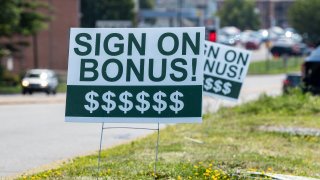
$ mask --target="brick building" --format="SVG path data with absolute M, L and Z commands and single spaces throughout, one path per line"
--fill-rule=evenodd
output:
M 21 52 L 14 54 L 13 59 L 13 71 L 17 72 L 21 72 L 31 68 L 48 68 L 58 70 L 66 70 L 67 68 L 68 51 L 69 35 L 69 31 L 70 27 L 79 27 L 80 5 L 80 0 L 42 0 L 48 3 L 53 10 L 51 14 L 53 18 L 49 24 L 47 29 L 40 32 L 34 38 L 32 37 L 24 38 L 26 37 L 20 37 L 21 40 L 26 40 L 30 46 L 25 47 Z M 44 13 L 50 13 L 49 11 Z

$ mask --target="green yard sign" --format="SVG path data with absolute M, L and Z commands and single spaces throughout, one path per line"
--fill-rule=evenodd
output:
M 220 44 L 207 41 L 205 43 L 205 52 L 204 75 L 204 79 L 203 90 L 205 94 L 211 96 L 229 100 L 237 100 L 239 96 L 243 81 L 247 73 L 250 61 L 251 52 L 249 51 Z
M 169 123 L 202 122 L 202 97 L 204 46 L 204 28 L 200 27 L 192 28 L 71 28 L 70 35 L 66 105 L 65 120 L 69 122 L 97 122 L 120 123 Z

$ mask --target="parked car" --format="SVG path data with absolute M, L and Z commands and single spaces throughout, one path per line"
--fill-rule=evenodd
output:
M 238 28 L 230 26 L 226 27 L 224 27 L 219 30 L 218 37 L 218 43 L 219 43 L 231 46 L 235 46 L 240 40 L 240 30 Z
M 283 93 L 288 93 L 291 89 L 296 88 L 302 87 L 301 86 L 301 82 L 302 84 L 301 78 L 301 74 L 299 73 L 293 73 L 291 74 L 287 74 L 285 80 L 283 81 L 283 85 L 282 87 Z
M 264 42 L 267 42 L 269 38 L 269 31 L 266 29 L 262 29 L 258 30 L 258 32 L 262 38 L 263 43 Z
M 261 34 L 255 31 L 243 31 L 245 32 L 241 33 L 241 37 L 240 40 L 242 45 L 247 49 L 251 50 L 255 50 L 259 49 L 261 44 L 262 44 L 263 40 Z
M 22 93 L 24 94 L 28 93 L 31 94 L 36 91 L 48 93 L 47 94 L 53 93 L 51 94 L 56 94 L 56 90 L 58 85 L 58 79 L 55 72 L 53 70 L 45 69 L 30 69 L 32 70 L 28 70 L 23 78 L 21 83 L 22 87 Z
M 319 46 L 314 50 L 313 50 L 311 54 L 306 58 L 302 66 L 302 76 L 304 91 L 307 92 L 311 92 L 311 93 L 320 95 L 320 46 Z
M 304 54 L 306 47 L 305 43 L 297 42 L 291 38 L 281 37 L 283 38 L 281 38 L 274 42 L 271 48 L 271 52 L 273 56 L 277 56 L 278 57 L 283 55 L 296 56 L 300 56 Z
M 230 46 L 234 46 L 236 45 L 236 41 L 234 37 L 234 36 L 223 34 L 219 33 L 218 36 L 218 40 L 217 42 L 222 44 Z

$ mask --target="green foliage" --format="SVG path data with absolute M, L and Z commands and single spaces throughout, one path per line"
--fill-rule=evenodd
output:
M 133 20 L 134 16 L 133 10 L 134 6 L 134 4 L 132 0 L 94 0 L 96 1 L 88 0 L 82 0 L 81 3 L 81 10 L 82 14 L 81 21 L 81 26 L 84 27 L 95 27 L 95 24 L 97 20 Z
M 46 27 L 46 23 L 49 19 L 47 16 L 39 12 L 39 10 L 44 9 L 48 9 L 48 5 L 38 0 L 34 1 L 16 0 L 1 0 L 0 3 L 0 37 L 9 37 L 15 34 L 29 35 L 34 34 Z
M 1 65 L 0 67 L 0 83 L 3 79 L 3 75 L 5 70 Z
M 1 86 L 0 84 L 0 94 L 14 94 L 21 93 L 21 87 L 20 85 L 14 86 Z
M 67 89 L 67 87 L 66 82 L 59 82 L 57 89 L 57 92 L 65 93 Z
M 220 17 L 221 21 L 221 26 L 234 26 L 242 30 L 249 29 L 258 29 L 260 25 L 260 20 L 257 13 L 255 11 L 255 1 L 253 0 L 225 0 L 223 5 L 221 9 L 218 12 L 218 16 Z
M 32 35 L 46 28 L 47 28 L 47 23 L 50 19 L 49 17 L 36 11 L 35 7 L 22 7 L 23 11 L 21 14 L 19 28 L 17 29 L 17 33 L 28 36 L 28 35 Z
M 18 51 L 27 44 L 24 42 L 16 42 L 11 38 L 15 35 L 22 35 L 26 36 L 33 35 L 47 27 L 47 22 L 49 21 L 49 17 L 40 12 L 40 10 L 44 11 L 49 9 L 47 4 L 39 0 L 0 0 L 0 37 L 3 41 L 0 42 L 0 58 L 10 55 L 14 51 Z M 0 72 L 0 79 L 3 79 L 2 75 Z M 4 41 L 5 39 L 9 39 L 8 41 Z
M 18 85 L 19 85 L 21 79 L 20 76 L 14 73 L 8 71 L 4 68 L 1 65 L 0 67 L 0 88 L 3 87 L 15 87 Z M 6 93 L 4 88 L 2 88 L 0 92 L 2 93 Z M 8 93 L 12 92 L 11 91 L 11 89 L 9 88 L 9 92 Z
M 155 1 L 153 0 L 139 0 L 139 8 L 142 9 L 152 9 L 154 6 Z
M 20 80 L 20 79 L 19 75 L 13 73 L 8 71 L 4 71 L 1 78 L 1 82 L 0 85 L 11 86 L 17 86 L 19 84 Z
M 288 14 L 290 23 L 299 33 L 308 35 L 307 36 L 309 41 L 315 44 L 319 44 L 320 42 L 320 25 L 319 27 L 320 21 L 320 1 L 318 0 L 296 0 L 292 6 L 290 8 Z
M 267 114 L 275 112 L 280 115 L 286 115 L 295 116 L 313 114 L 320 114 L 320 106 L 317 105 L 320 104 L 320 98 L 316 96 L 313 96 L 309 94 L 303 94 L 300 89 L 295 89 L 290 94 L 286 94 L 277 98 L 273 98 L 265 95 L 261 96 L 257 102 L 249 103 L 245 106 L 239 106 L 234 108 L 235 112 L 242 114 L 254 115 L 259 114 Z
M 16 27 L 19 25 L 19 21 L 21 10 L 17 5 L 17 2 L 13 0 L 1 0 L 0 3 L 0 37 L 13 35 L 11 34 L 14 32 L 15 32 Z
M 320 97 L 295 92 L 289 95 L 274 97 L 263 96 L 257 101 L 231 108 L 223 108 L 218 113 L 207 115 L 201 124 L 185 124 L 169 125 L 160 131 L 159 159 L 157 169 L 157 174 L 153 174 L 156 133 L 133 142 L 102 151 L 100 173 L 97 172 L 97 154 L 75 158 L 55 169 L 28 176 L 24 175 L 18 179 L 93 179 L 99 176 L 102 179 L 211 179 L 269 179 L 263 175 L 269 173 L 308 176 L 319 178 L 320 160 L 320 136 L 302 136 L 280 133 L 261 131 L 258 127 L 271 125 L 275 126 L 288 127 L 320 128 Z M 261 172 L 254 175 L 249 172 Z
M 21 88 L 19 84 L 21 79 L 20 76 L 7 71 L 1 66 L 0 67 L 0 94 L 8 94 L 19 93 L 21 92 Z

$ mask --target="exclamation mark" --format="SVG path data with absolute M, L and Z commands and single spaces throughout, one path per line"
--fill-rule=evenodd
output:
M 242 73 L 243 72 L 243 68 L 241 68 L 240 71 L 238 79 L 241 79 Z
M 192 58 L 192 81 L 196 81 L 196 74 L 195 76 L 196 72 L 197 60 L 197 58 Z

